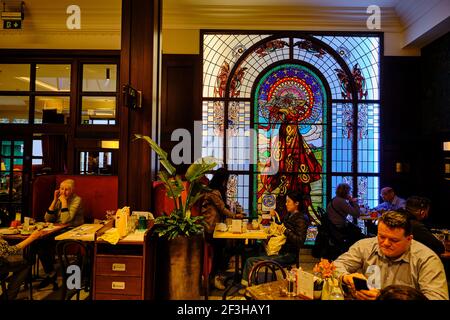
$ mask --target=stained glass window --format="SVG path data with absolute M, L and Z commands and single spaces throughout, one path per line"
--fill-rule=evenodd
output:
M 379 124 L 380 92 L 379 88 L 380 50 L 382 39 L 379 35 L 364 34 L 358 35 L 309 34 L 302 32 L 290 32 L 285 34 L 265 32 L 251 32 L 243 34 L 232 32 L 214 32 L 204 31 L 202 35 L 203 61 L 203 122 L 202 155 L 217 157 L 233 174 L 228 187 L 228 197 L 230 201 L 239 201 L 245 211 L 253 215 L 262 212 L 262 195 L 269 193 L 277 195 L 277 204 L 282 206 L 286 192 L 297 190 L 306 194 L 304 204 L 314 220 L 317 207 L 324 207 L 334 194 L 337 183 L 349 182 L 355 196 L 359 197 L 362 203 L 374 207 L 378 198 L 379 152 L 380 147 Z

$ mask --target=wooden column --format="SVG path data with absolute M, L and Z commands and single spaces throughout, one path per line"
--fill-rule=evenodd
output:
M 129 109 L 124 105 L 122 93 L 119 103 L 120 120 L 119 180 L 119 207 L 126 205 L 132 210 L 150 210 L 151 202 L 151 183 L 155 176 L 156 166 L 156 159 L 152 158 L 151 150 L 144 140 L 134 141 L 134 133 L 150 135 L 154 140 L 158 141 L 159 106 L 160 50 L 161 10 L 161 0 L 122 0 L 121 52 L 120 71 L 120 91 L 127 84 L 142 92 L 142 107 L 138 109 Z

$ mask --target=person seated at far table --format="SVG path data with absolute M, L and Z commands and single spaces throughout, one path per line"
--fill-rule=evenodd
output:
M 366 300 L 374 300 L 380 295 L 380 290 L 390 285 L 407 285 L 420 290 L 429 300 L 448 300 L 449 296 L 446 277 L 443 265 L 439 257 L 429 248 L 417 241 L 413 240 L 411 223 L 406 213 L 394 211 L 387 211 L 379 218 L 378 231 L 377 237 L 363 239 L 354 244 L 350 249 L 335 260 L 336 272 L 341 282 L 349 287 L 351 292 L 357 299 Z M 368 290 L 355 291 L 354 277 L 365 278 L 360 272 L 368 272 L 373 272 L 369 279 Z
M 82 204 L 82 199 L 74 193 L 75 187 L 75 182 L 71 179 L 67 179 L 61 182 L 59 189 L 54 191 L 54 198 L 47 211 L 44 218 L 46 222 L 51 222 L 67 224 L 71 227 L 75 227 L 84 224 L 84 212 Z M 37 287 L 41 289 L 52 283 L 55 291 L 58 287 L 56 281 L 56 273 L 54 268 L 55 246 L 55 242 L 53 238 L 42 240 L 38 249 L 38 254 L 42 264 L 46 276 Z
M 30 245 L 34 241 L 42 236 L 43 232 L 42 230 L 40 231 L 35 231 L 23 241 L 15 245 L 9 245 L 8 242 L 0 237 L 0 275 L 2 278 L 11 272 L 13 273 L 9 280 L 9 284 L 6 292 L 3 292 L 0 296 L 0 301 L 5 299 L 12 300 L 16 299 L 16 298 L 21 286 L 25 281 L 28 275 L 30 266 L 27 261 L 23 259 L 23 255 L 22 250 Z
M 297 191 L 292 191 L 287 194 L 286 199 L 286 208 L 287 212 L 283 217 L 281 222 L 278 222 L 282 232 L 286 237 L 286 241 L 281 248 L 278 254 L 269 256 L 265 255 L 248 258 L 245 263 L 241 283 L 244 286 L 248 286 L 248 276 L 253 266 L 258 262 L 268 260 L 273 260 L 285 267 L 293 264 L 297 262 L 299 258 L 299 250 L 304 244 L 309 224 L 309 218 L 307 208 L 303 208 L 303 195 Z M 269 213 L 273 216 L 276 216 L 276 211 L 273 210 Z
M 381 212 L 400 209 L 400 208 L 404 209 L 406 205 L 406 201 L 402 198 L 398 197 L 395 193 L 393 188 L 391 187 L 385 187 L 381 189 L 380 196 L 382 197 L 383 201 L 383 202 L 374 208 L 372 209 L 379 212 Z
M 59 189 L 54 191 L 54 198 L 47 211 L 44 218 L 46 222 L 53 222 L 67 224 L 71 227 L 75 227 L 84 224 L 84 211 L 82 205 L 82 199 L 74 193 L 75 187 L 75 182 L 71 179 L 67 179 L 61 182 Z
M 358 226 L 348 220 L 347 215 L 357 219 L 360 215 L 360 208 L 357 199 L 352 197 L 350 193 L 351 187 L 346 183 L 340 183 L 336 189 L 336 196 L 329 203 L 326 209 L 327 215 L 330 221 L 336 228 L 337 234 L 335 235 L 341 243 L 346 242 L 346 247 L 341 249 L 346 251 L 353 243 L 365 237 Z
M 381 290 L 379 295 L 376 300 L 429 300 L 423 293 L 415 288 L 409 286 L 401 285 L 391 285 L 386 287 Z
M 431 202 L 428 198 L 416 196 L 412 196 L 407 199 L 406 204 L 406 211 L 411 221 L 412 227 L 412 233 L 414 240 L 418 241 L 425 245 L 434 251 L 438 255 L 439 255 L 445 252 L 445 248 L 444 244 L 433 235 L 430 230 L 426 227 L 422 221 L 428 218 L 431 205 Z
M 229 177 L 228 171 L 224 168 L 220 168 L 215 171 L 211 180 L 207 186 L 212 190 L 203 194 L 201 200 L 201 213 L 204 217 L 206 223 L 205 234 L 206 241 L 211 244 L 213 251 L 213 257 L 211 275 L 214 280 L 214 286 L 220 290 L 225 290 L 225 274 L 230 257 L 225 251 L 226 245 L 226 239 L 213 239 L 213 234 L 216 223 L 222 222 L 225 218 L 240 219 L 244 217 L 244 215 L 240 213 L 234 214 L 229 208 L 225 202 L 226 196 L 226 189 Z

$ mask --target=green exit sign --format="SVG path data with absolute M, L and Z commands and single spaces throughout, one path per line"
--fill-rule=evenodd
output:
M 22 20 L 3 20 L 3 29 L 21 29 Z

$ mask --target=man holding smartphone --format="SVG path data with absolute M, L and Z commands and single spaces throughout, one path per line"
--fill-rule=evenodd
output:
M 348 252 L 343 254 L 334 261 L 337 272 L 340 276 L 341 281 L 349 287 L 356 298 L 363 300 L 375 300 L 378 296 L 381 288 L 397 284 L 406 285 L 418 289 L 430 300 L 448 300 L 449 296 L 445 272 L 440 258 L 430 249 L 419 242 L 413 240 L 411 223 L 405 213 L 393 211 L 387 211 L 379 218 L 378 231 L 377 237 L 360 240 L 351 247 Z M 379 289 L 369 285 L 370 290 L 364 290 L 358 280 L 358 288 L 355 287 L 355 278 L 366 279 L 362 273 L 369 269 L 378 270 L 379 278 Z

